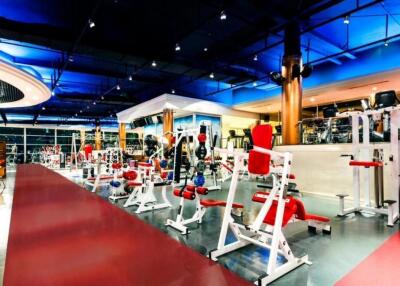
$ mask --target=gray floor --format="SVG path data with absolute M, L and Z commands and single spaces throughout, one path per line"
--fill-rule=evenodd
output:
M 381 216 L 361 215 L 350 215 L 344 218 L 335 217 L 338 206 L 338 201 L 334 199 L 303 195 L 301 199 L 304 203 L 308 212 L 331 217 L 332 232 L 331 236 L 327 235 L 309 233 L 306 224 L 302 222 L 286 226 L 285 233 L 295 255 L 308 254 L 313 264 L 310 266 L 304 265 L 281 278 L 270 285 L 332 285 L 347 273 L 372 252 L 388 238 L 394 231 L 398 230 L 398 224 L 393 229 L 385 226 L 385 217 Z M 158 228 L 180 242 L 205 255 L 211 250 L 216 249 L 224 208 L 209 208 L 201 225 L 191 224 L 192 231 L 189 235 L 183 236 L 178 232 L 163 225 L 168 218 L 175 218 L 179 199 L 169 194 L 169 198 L 175 208 L 155 211 L 138 215 L 141 219 Z M 252 282 L 265 272 L 269 252 L 253 246 L 249 246 L 237 252 L 221 257 L 219 262 L 246 279 Z M 243 222 L 247 224 L 257 215 L 260 205 L 251 201 L 252 195 L 257 188 L 255 182 L 243 181 L 239 184 L 236 201 L 244 203 L 245 207 Z M 210 198 L 226 199 L 229 182 L 223 184 L 223 191 L 212 192 L 206 197 Z M 191 216 L 195 208 L 193 201 L 187 201 L 186 214 Z M 108 190 L 102 190 L 97 193 L 105 198 L 109 195 Z M 124 209 L 134 215 L 135 206 Z M 116 204 L 122 208 L 124 200 L 120 200 Z
M 369 217 L 365 215 L 349 216 L 345 218 L 335 217 L 338 204 L 337 200 L 304 195 L 302 199 L 308 212 L 332 217 L 332 236 L 308 233 L 306 224 L 300 223 L 289 225 L 285 230 L 286 236 L 295 254 L 299 255 L 307 253 L 313 263 L 311 266 L 304 265 L 276 281 L 272 285 L 332 285 L 378 247 L 387 238 L 394 232 L 398 230 L 398 224 L 393 228 L 386 227 L 384 217 L 379 216 Z M 224 208 L 209 208 L 205 216 L 203 224 L 199 225 L 195 224 L 191 225 L 192 231 L 189 235 L 183 236 L 178 232 L 164 225 L 167 218 L 175 218 L 179 200 L 168 192 L 168 196 L 174 207 L 170 209 L 159 210 L 138 215 L 141 219 L 158 228 L 180 242 L 205 255 L 211 250 L 215 248 L 218 240 L 222 216 Z M 220 262 L 230 269 L 246 279 L 253 280 L 264 273 L 269 252 L 253 246 L 249 246 L 239 251 L 220 258 Z M 11 173 L 7 180 L 7 189 L 0 197 L 0 282 L 2 281 L 4 268 L 6 245 L 8 234 L 14 182 L 14 177 Z M 244 203 L 245 209 L 243 219 L 244 223 L 249 223 L 257 214 L 260 204 L 251 202 L 251 196 L 257 188 L 254 182 L 244 181 L 239 184 L 236 201 Z M 211 193 L 206 197 L 211 198 L 226 199 L 229 181 L 223 184 L 223 191 L 216 191 Z M 188 201 L 186 211 L 188 217 L 194 210 L 194 202 Z M 82 181 L 79 176 L 72 178 L 69 172 L 60 172 L 78 183 Z M 104 188 L 97 193 L 106 199 L 109 192 Z M 135 206 L 124 210 L 134 215 Z M 122 208 L 124 200 L 120 200 L 116 204 Z

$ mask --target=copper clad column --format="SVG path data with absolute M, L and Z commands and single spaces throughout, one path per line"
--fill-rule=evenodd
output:
M 100 126 L 96 126 L 95 131 L 95 150 L 102 150 L 102 137 L 101 130 Z
M 126 124 L 124 123 L 119 123 L 119 146 L 124 152 L 126 149 Z
M 292 23 L 287 26 L 285 30 L 284 52 L 284 57 L 282 61 L 282 76 L 286 79 L 283 83 L 282 108 L 282 140 L 284 145 L 294 145 L 300 143 L 300 137 L 298 125 L 302 118 L 302 81 L 299 73 L 302 65 L 300 42 L 300 31 L 298 23 Z
M 168 140 L 168 145 L 170 148 L 172 144 L 172 140 L 171 140 L 173 136 L 172 134 L 173 130 L 173 120 L 174 122 L 173 114 L 173 110 L 171 109 L 164 109 L 163 112 L 163 134 Z

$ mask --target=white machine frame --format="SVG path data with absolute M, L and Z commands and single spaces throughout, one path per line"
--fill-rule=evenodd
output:
M 240 167 L 243 160 L 248 159 L 249 154 L 236 151 L 229 151 L 217 148 L 215 149 L 221 153 L 227 153 L 234 156 L 234 167 L 221 229 L 217 248 L 209 253 L 210 259 L 217 261 L 218 257 L 236 250 L 251 244 L 270 250 L 270 254 L 266 271 L 267 275 L 260 277 L 255 283 L 260 286 L 264 286 L 303 264 L 311 264 L 307 255 L 300 257 L 295 257 L 288 244 L 282 231 L 282 225 L 285 206 L 285 200 L 284 195 L 288 182 L 292 160 L 292 154 L 287 152 L 283 153 L 277 152 L 256 146 L 254 146 L 253 151 L 271 155 L 271 160 L 283 160 L 283 165 L 276 169 L 277 173 L 271 173 L 273 180 L 273 187 L 268 198 L 263 205 L 256 218 L 251 225 L 246 226 L 235 222 L 231 214 L 233 204 L 238 185 Z M 272 206 L 273 200 L 277 200 L 277 209 L 274 226 L 263 224 L 264 219 Z M 237 241 L 225 245 L 227 235 L 229 228 L 233 233 Z M 287 261 L 281 265 L 277 264 L 278 255 L 284 256 Z
M 372 161 L 371 152 L 375 149 L 381 149 L 378 144 L 370 143 L 370 133 L 369 116 L 380 116 L 386 112 L 390 113 L 390 130 L 391 134 L 390 141 L 390 158 L 389 162 L 391 170 L 391 188 L 389 192 L 390 200 L 384 201 L 388 204 L 387 208 L 378 208 L 371 206 L 370 181 L 370 168 L 353 166 L 353 206 L 349 208 L 345 209 L 344 204 L 344 198 L 348 195 L 339 194 L 339 211 L 338 216 L 344 216 L 356 212 L 365 211 L 388 216 L 387 225 L 392 227 L 399 217 L 399 188 L 400 184 L 399 177 L 399 142 L 398 138 L 400 123 L 400 106 L 395 107 L 389 107 L 376 110 L 369 110 L 362 112 L 346 112 L 337 115 L 341 117 L 351 117 L 352 123 L 353 149 L 353 157 L 355 161 Z M 363 142 L 360 144 L 359 129 L 361 119 L 363 130 Z M 360 193 L 361 195 L 361 183 L 364 188 L 364 201 L 361 205 Z
M 167 197 L 166 190 L 169 185 L 163 183 L 161 178 L 157 178 L 156 175 L 154 166 L 142 166 L 138 165 L 138 177 L 137 181 L 142 182 L 142 185 L 133 187 L 134 189 L 124 204 L 124 207 L 139 206 L 135 212 L 138 214 L 149 211 L 173 207 Z M 154 194 L 154 188 L 158 186 L 160 183 L 162 188 L 161 192 L 162 196 L 162 199 L 159 203 Z

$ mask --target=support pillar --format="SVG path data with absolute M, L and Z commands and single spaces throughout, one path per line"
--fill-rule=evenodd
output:
M 168 147 L 171 147 L 173 134 L 172 135 L 173 129 L 173 120 L 174 122 L 173 114 L 173 110 L 171 109 L 164 109 L 163 112 L 163 135 L 167 138 L 168 142 Z
M 124 123 L 119 123 L 119 146 L 124 152 L 126 149 L 126 124 Z
M 83 150 L 86 143 L 85 140 L 85 131 L 86 130 L 82 129 L 80 131 L 80 150 Z
M 302 61 L 300 43 L 300 31 L 298 23 L 292 23 L 287 26 L 285 30 L 284 50 L 285 50 L 284 56 L 282 62 L 282 76 L 286 79 L 283 83 L 282 106 L 282 143 L 285 145 L 294 145 L 300 143 L 300 138 L 299 123 L 302 119 L 302 81 L 300 73 L 302 66 Z
M 96 126 L 95 131 L 95 150 L 102 150 L 102 139 L 101 141 L 102 137 L 101 130 L 100 126 Z

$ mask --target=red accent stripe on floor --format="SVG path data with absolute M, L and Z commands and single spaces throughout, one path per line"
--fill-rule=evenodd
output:
M 335 284 L 337 286 L 354 286 L 367 285 L 371 286 L 375 285 L 379 286 L 384 285 L 400 285 L 398 272 L 400 267 L 400 233 L 396 233 L 388 239 L 376 250 L 359 264 L 354 269 Z
M 13 205 L 4 279 L 4 286 L 53 286 L 69 285 L 78 286 L 83 285 L 110 286 L 137 285 L 144 286 L 167 285 L 251 285 L 233 273 L 196 252 L 172 239 L 164 233 L 102 199 L 96 195 L 82 189 L 77 185 L 58 174 L 39 165 L 19 165 L 17 170 Z

